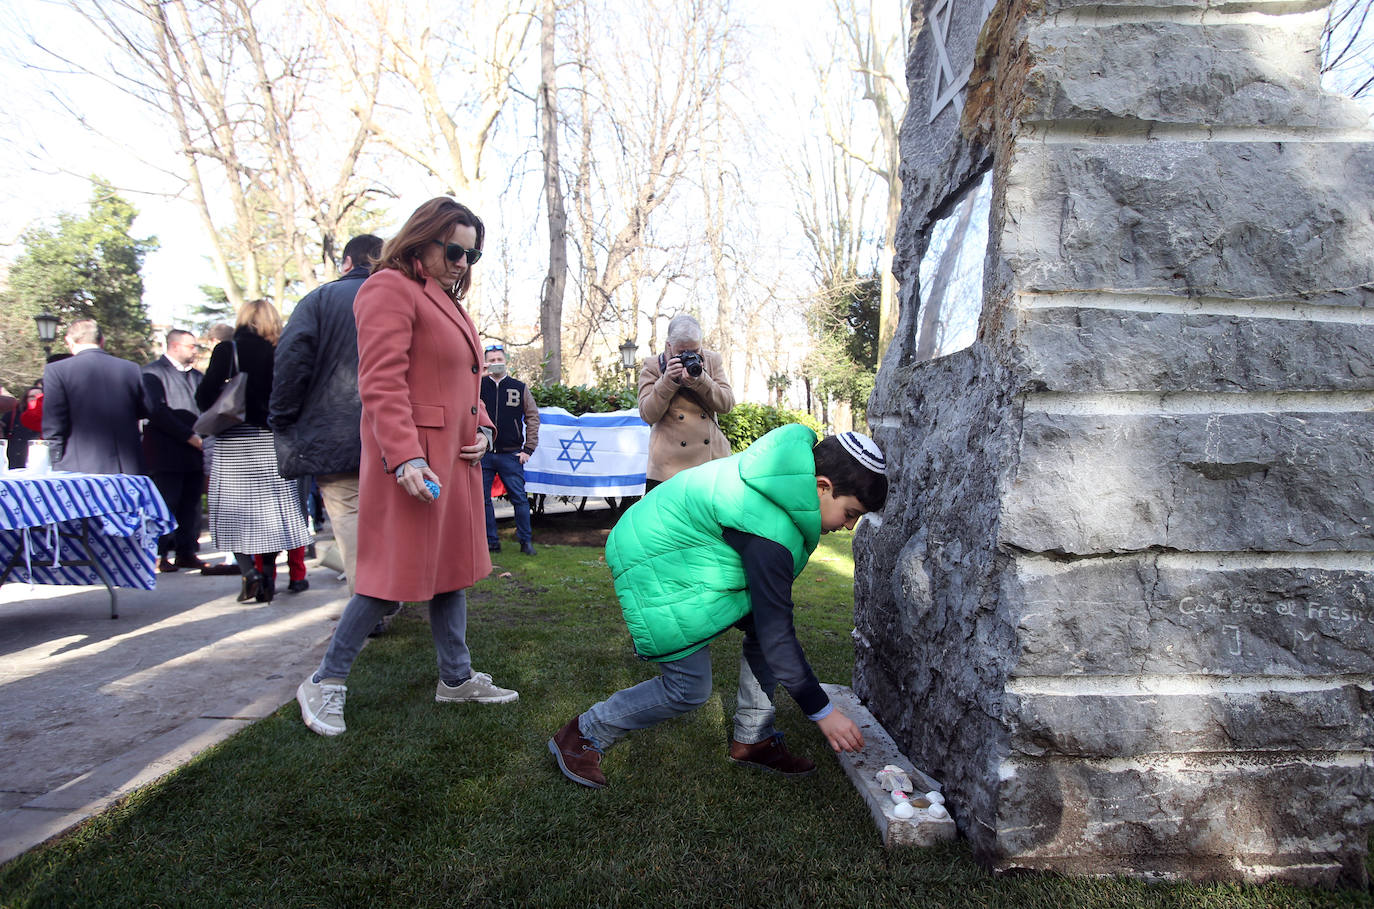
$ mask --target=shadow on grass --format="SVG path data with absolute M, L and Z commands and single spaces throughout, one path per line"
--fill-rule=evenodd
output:
M 938 906 L 1370 906 L 1367 894 L 1307 892 L 1287 888 L 1154 886 L 1118 880 L 1067 880 L 1047 875 L 993 878 L 977 868 L 962 845 L 888 851 L 882 847 L 866 810 L 812 724 L 782 695 L 778 723 L 794 749 L 820 760 L 815 776 L 794 782 L 733 766 L 724 759 L 739 655 L 737 631 L 713 645 L 716 696 L 692 715 L 629 738 L 605 757 L 610 788 L 598 792 L 570 784 L 557 772 L 544 743 L 562 723 L 611 691 L 652 676 L 654 669 L 633 656 L 600 554 L 587 548 L 547 546 L 534 558 L 510 563 L 510 577 L 486 578 L 471 592 L 469 632 L 475 666 L 522 692 L 517 704 L 491 706 L 434 704 L 433 651 L 423 607 L 409 606 L 389 634 L 366 647 L 350 679 L 347 734 L 332 740 L 309 734 L 293 703 L 55 842 L 0 869 L 0 900 L 6 906 L 508 906 L 662 905 L 799 906 L 923 905 Z M 844 568 L 818 561 L 797 586 L 799 628 L 814 663 L 837 670 L 849 665 L 848 617 L 836 618 L 832 587 Z

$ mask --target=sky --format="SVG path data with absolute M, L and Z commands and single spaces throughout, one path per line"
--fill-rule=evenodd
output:
M 140 212 L 133 231 L 136 237 L 156 236 L 160 247 L 144 261 L 145 299 L 155 323 L 166 321 L 183 300 L 199 300 L 198 284 L 217 283 L 204 254 L 204 235 L 189 204 L 171 197 L 181 182 L 165 173 L 176 166 L 165 126 L 151 118 L 148 111 L 116 90 L 85 77 L 61 80 L 81 108 L 74 111 L 61 108 L 43 86 L 55 74 L 33 72 L 17 62 L 33 55 L 25 34 L 30 27 L 52 46 L 74 55 L 105 40 L 69 11 L 43 0 L 22 0 L 0 11 L 0 77 L 9 88 L 10 102 L 0 116 L 0 257 L 10 261 L 19 251 L 18 241 L 24 230 L 34 223 L 49 223 L 57 212 L 85 213 L 90 194 L 89 175 L 97 174 L 112 182 Z

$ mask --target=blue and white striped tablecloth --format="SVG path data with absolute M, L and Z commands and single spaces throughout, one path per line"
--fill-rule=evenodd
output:
M 0 570 L 18 551 L 19 557 L 10 577 L 45 584 L 101 585 L 102 581 L 90 567 L 39 567 L 31 562 L 50 560 L 55 552 L 61 558 L 85 558 L 78 543 L 59 536 L 58 532 L 80 534 L 82 519 L 90 518 L 90 557 L 106 568 L 115 586 L 153 590 L 156 584 L 156 540 L 161 535 L 169 532 L 177 525 L 150 478 L 136 475 L 93 475 L 56 471 L 41 477 L 27 477 L 24 471 L 13 471 L 0 477 Z

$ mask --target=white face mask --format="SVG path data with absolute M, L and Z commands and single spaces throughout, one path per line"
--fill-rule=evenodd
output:
M 507 371 L 507 364 L 503 363 L 489 363 L 487 366 L 488 373 L 492 376 L 498 378 L 505 375 Z

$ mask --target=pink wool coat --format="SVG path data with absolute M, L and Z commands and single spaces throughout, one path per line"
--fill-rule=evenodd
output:
M 492 570 L 486 543 L 480 462 L 459 459 L 460 446 L 474 444 L 481 426 L 493 426 L 479 398 L 482 356 L 477 330 L 467 312 L 454 303 L 432 277 L 420 283 L 391 268 L 368 277 L 354 302 L 359 348 L 358 384 L 362 405 L 356 592 L 387 600 L 425 601 L 442 592 L 468 588 Z M 443 487 L 438 499 L 428 504 L 407 494 L 396 481 L 393 471 L 407 460 L 425 457 Z

